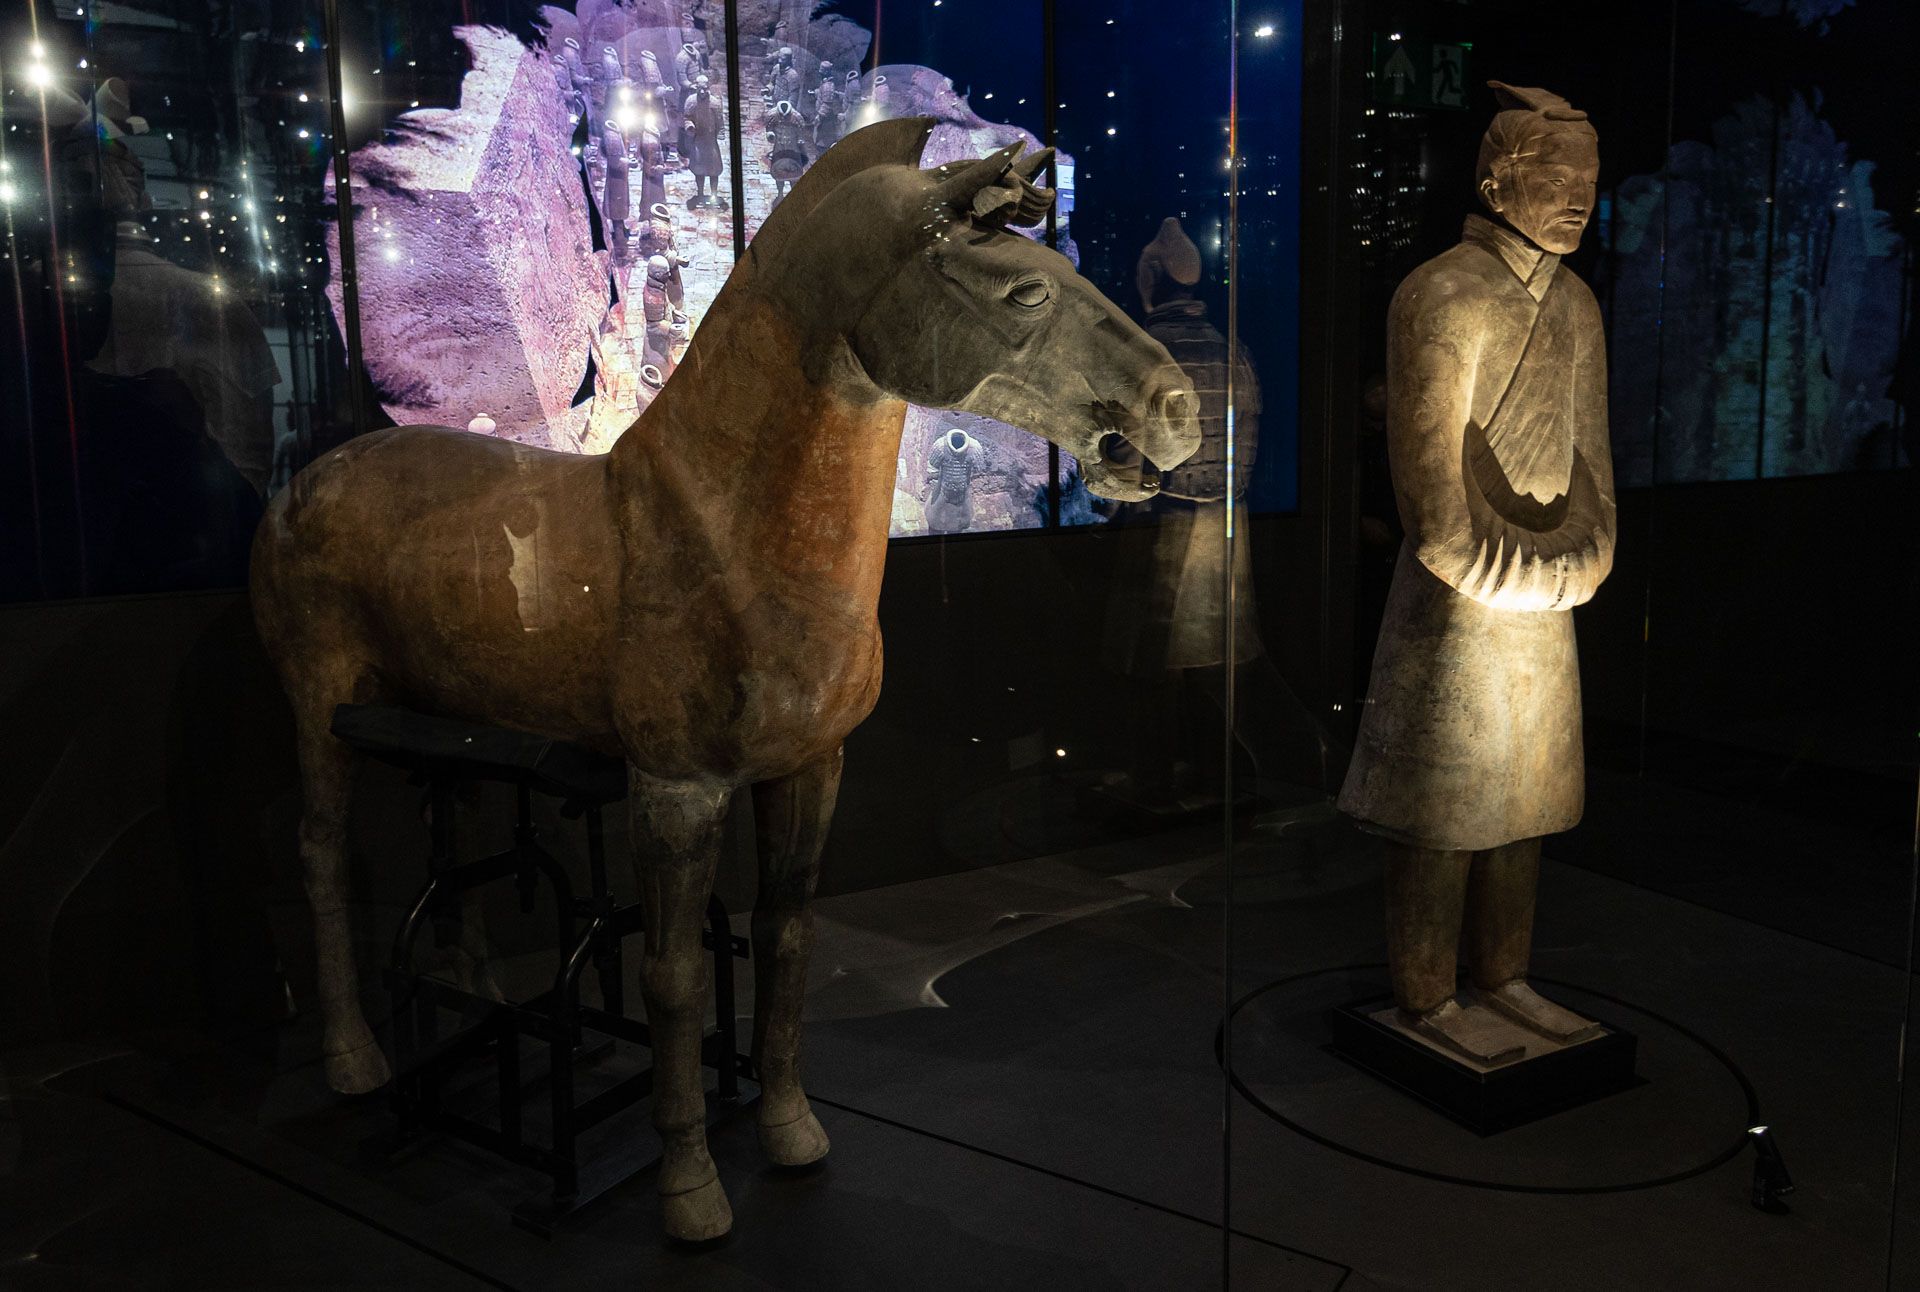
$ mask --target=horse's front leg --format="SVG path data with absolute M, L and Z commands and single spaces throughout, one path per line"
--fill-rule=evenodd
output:
M 759 890 L 752 925 L 756 985 L 752 1052 L 762 1088 L 758 1113 L 760 1141 L 770 1161 L 777 1166 L 794 1167 L 816 1162 L 828 1153 L 829 1140 L 811 1110 L 800 1080 L 801 1021 L 808 960 L 814 935 L 811 902 L 817 878 L 819 858 L 835 805 L 842 769 L 842 753 L 839 749 L 793 776 L 754 786 L 760 860 Z
M 636 771 L 631 774 L 632 833 L 646 925 L 641 981 L 651 1039 L 654 1068 L 654 1122 L 664 1145 L 658 1183 L 663 1207 L 663 1228 L 669 1237 L 694 1243 L 721 1237 L 732 1227 L 731 1210 L 707 1147 L 701 1049 L 710 973 L 701 938 L 731 789 L 715 781 L 662 781 Z

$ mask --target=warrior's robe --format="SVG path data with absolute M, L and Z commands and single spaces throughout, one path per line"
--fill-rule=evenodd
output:
M 721 107 L 710 94 L 696 92 L 687 98 L 683 112 L 690 143 L 689 168 L 696 177 L 716 180 L 722 174 L 722 158 L 719 141 L 726 126 Z
M 610 117 L 605 123 L 602 135 L 602 150 L 605 167 L 605 174 L 601 214 L 607 222 L 626 221 L 631 216 L 630 183 L 630 161 L 626 139 L 618 123 Z
M 1571 608 L 1589 599 L 1612 567 L 1616 521 L 1607 421 L 1604 333 L 1592 292 L 1552 256 L 1508 228 L 1473 215 L 1460 244 L 1416 269 L 1397 290 L 1389 315 L 1389 457 L 1398 506 L 1405 530 L 1355 752 L 1338 805 L 1374 832 L 1422 848 L 1477 851 L 1570 828 L 1583 814 L 1584 784 L 1580 691 Z

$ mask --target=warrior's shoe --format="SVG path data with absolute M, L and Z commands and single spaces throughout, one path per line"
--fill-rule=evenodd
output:
M 1462 1005 L 1459 1000 L 1451 998 L 1423 1014 L 1400 1010 L 1400 1018 L 1407 1027 L 1471 1062 L 1488 1067 L 1496 1066 L 1523 1057 L 1526 1047 L 1511 1025 L 1503 1017 L 1480 1005 Z
M 1604 1029 L 1598 1024 L 1539 996 L 1523 980 L 1516 980 L 1491 991 L 1481 991 L 1477 994 L 1490 1008 L 1539 1034 L 1564 1045 L 1577 1044 L 1598 1037 Z

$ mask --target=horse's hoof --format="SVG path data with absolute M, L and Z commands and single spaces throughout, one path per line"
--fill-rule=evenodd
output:
M 809 1110 L 796 1119 L 779 1125 L 761 1124 L 758 1129 L 760 1145 L 773 1166 L 786 1168 L 802 1167 L 818 1162 L 826 1156 L 830 1147 L 829 1139 L 815 1115 Z
M 704 1243 L 723 1237 L 730 1231 L 732 1224 L 731 1207 L 717 1175 L 688 1191 L 662 1195 L 663 1230 L 670 1239 L 688 1243 Z
M 325 1060 L 325 1072 L 328 1085 L 333 1090 L 344 1095 L 359 1095 L 374 1091 L 388 1084 L 391 1075 L 387 1060 L 377 1042 L 370 1041 L 343 1054 L 328 1055 Z

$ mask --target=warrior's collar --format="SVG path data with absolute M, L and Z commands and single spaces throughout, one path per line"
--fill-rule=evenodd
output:
M 1199 299 L 1187 298 L 1170 301 L 1154 307 L 1147 312 L 1145 320 L 1149 323 L 1179 318 L 1195 318 L 1204 319 L 1207 313 L 1205 303 Z
M 1536 300 L 1542 299 L 1552 281 L 1560 260 L 1560 256 L 1545 251 L 1515 231 L 1477 214 L 1471 214 L 1466 217 L 1462 235 L 1464 241 L 1481 247 L 1506 264 Z

